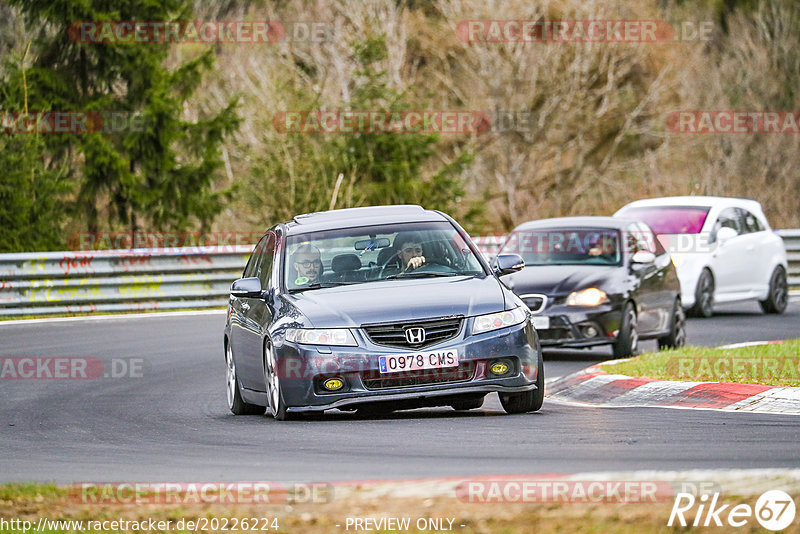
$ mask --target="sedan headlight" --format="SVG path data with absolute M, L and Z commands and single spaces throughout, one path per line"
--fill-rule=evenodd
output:
M 604 291 L 596 288 L 588 288 L 580 291 L 572 292 L 567 299 L 567 305 L 572 306 L 597 306 L 601 304 L 609 302 L 607 295 Z
M 523 307 L 517 307 L 512 310 L 476 316 L 474 320 L 473 330 L 473 334 L 477 334 L 516 325 L 521 323 L 526 320 L 527 315 Z
M 318 345 L 343 346 L 357 346 L 357 342 L 349 329 L 306 329 L 288 328 L 285 337 L 287 341 L 301 344 Z

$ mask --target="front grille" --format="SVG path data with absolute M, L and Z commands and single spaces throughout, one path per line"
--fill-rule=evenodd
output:
M 537 330 L 537 332 L 541 341 L 570 340 L 574 339 L 572 332 L 569 328 L 559 327 L 554 328 Z
M 378 370 L 361 372 L 361 377 L 365 388 L 370 390 L 405 387 L 467 381 L 473 379 L 477 363 L 473 360 L 460 363 L 458 367 L 429 369 L 386 374 L 381 374 Z
M 456 337 L 460 333 L 463 316 L 387 324 L 361 325 L 372 342 L 379 345 L 402 348 L 419 349 L 440 343 Z M 419 327 L 425 329 L 425 339 L 423 343 L 412 344 L 407 341 L 405 332 L 407 328 Z

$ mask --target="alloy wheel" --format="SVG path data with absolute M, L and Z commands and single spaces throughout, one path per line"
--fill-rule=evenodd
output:
M 267 343 L 265 349 L 265 379 L 267 391 L 269 412 L 274 416 L 278 413 L 280 400 L 280 380 L 276 371 L 276 363 L 274 351 L 270 343 Z
M 772 298 L 776 308 L 781 310 L 785 309 L 788 303 L 788 286 L 785 272 L 782 269 L 777 272 L 775 283 L 773 287 L 773 293 Z
M 686 341 L 685 316 L 682 308 L 679 303 L 676 307 L 674 319 L 675 328 L 674 337 L 674 345 L 676 349 L 684 346 Z
M 229 344 L 226 348 L 226 395 L 229 408 L 232 409 L 234 405 L 237 383 L 236 369 L 231 349 Z
M 637 319 L 636 312 L 631 308 L 628 312 L 628 318 L 630 326 L 629 332 L 631 353 L 635 355 L 638 350 L 638 346 L 639 338 L 637 327 Z
M 710 316 L 713 312 L 713 281 L 711 277 L 708 273 L 704 273 L 703 275 L 700 293 L 701 302 L 700 304 L 700 308 L 704 316 Z

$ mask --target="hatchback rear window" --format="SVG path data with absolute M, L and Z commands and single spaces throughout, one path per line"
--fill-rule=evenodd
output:
M 696 234 L 700 233 L 711 207 L 699 206 L 667 206 L 661 207 L 655 206 L 653 207 L 635 207 L 624 209 L 616 215 L 618 216 L 643 221 L 657 234 Z

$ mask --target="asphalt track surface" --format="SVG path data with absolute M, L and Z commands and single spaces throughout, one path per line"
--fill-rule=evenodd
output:
M 395 479 L 502 474 L 510 475 L 646 469 L 666 470 L 787 467 L 800 467 L 800 416 L 654 408 L 596 408 L 546 401 L 540 413 L 505 416 L 495 395 L 488 396 L 483 409 L 461 414 L 446 408 L 415 410 L 372 419 L 335 411 L 309 420 L 277 422 L 264 416 L 236 417 L 227 412 L 221 340 L 225 313 L 210 315 L 134 318 L 0 325 L 0 357 L 75 356 L 99 358 L 108 366 L 112 358 L 143 358 L 142 376 L 88 380 L 0 380 L 0 482 L 33 480 L 66 483 L 85 481 L 259 481 L 296 482 Z M 794 300 L 784 316 L 764 316 L 755 304 L 727 306 L 715 318 L 688 322 L 690 344 L 705 345 L 800 337 L 800 303 Z M 549 379 L 609 358 L 608 350 L 546 352 L 546 375 Z

